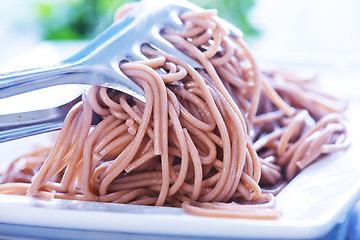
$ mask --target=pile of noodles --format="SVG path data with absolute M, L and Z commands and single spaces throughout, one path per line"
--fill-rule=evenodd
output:
M 121 63 L 121 70 L 143 88 L 146 98 L 146 104 L 126 94 L 102 87 L 94 86 L 84 93 L 82 101 L 69 112 L 55 144 L 50 148 L 42 148 L 15 160 L 3 174 L 0 193 L 25 195 L 43 198 L 53 198 L 134 204 L 183 207 L 188 213 L 211 216 L 276 219 L 282 214 L 273 206 L 274 195 L 302 169 L 324 155 L 345 149 L 349 144 L 343 117 L 344 107 L 335 98 L 319 92 L 314 85 L 313 79 L 302 79 L 290 73 L 276 70 L 260 70 L 242 37 L 232 36 L 217 17 L 215 10 L 205 10 L 201 12 L 185 12 L 180 17 L 186 27 L 185 31 L 164 30 L 163 36 L 174 45 L 199 62 L 204 68 L 196 69 L 179 59 L 149 46 L 142 47 L 142 53 L 148 57 L 149 61 Z M 104 119 L 95 126 L 91 126 L 93 111 Z

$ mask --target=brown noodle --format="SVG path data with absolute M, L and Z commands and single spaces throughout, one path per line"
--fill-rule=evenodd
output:
M 200 62 L 204 69 L 196 69 L 179 59 L 149 46 L 142 46 L 142 53 L 149 57 L 149 61 L 121 63 L 121 70 L 143 88 L 146 96 L 146 104 L 126 94 L 102 87 L 93 86 L 83 94 L 83 100 L 69 112 L 56 142 L 52 148 L 44 148 L 21 157 L 14 161 L 2 177 L 4 182 L 0 185 L 0 193 L 13 194 L 41 197 L 135 204 L 182 207 L 189 213 L 207 216 L 276 219 L 282 214 L 274 208 L 274 195 L 302 169 L 323 155 L 348 148 L 349 142 L 342 114 L 344 108 L 339 105 L 337 99 L 318 92 L 315 88 L 312 79 L 301 79 L 295 75 L 280 70 L 261 70 L 243 39 L 232 36 L 217 17 L 215 10 L 205 10 L 201 12 L 186 12 L 180 16 L 187 30 L 179 32 L 169 29 L 165 30 L 163 36 L 174 45 Z M 93 111 L 104 119 L 97 126 L 91 126 Z M 125 15 L 129 7 L 118 10 L 118 17 Z

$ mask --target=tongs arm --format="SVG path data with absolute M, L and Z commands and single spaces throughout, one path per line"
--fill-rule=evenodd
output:
M 81 97 L 79 97 L 61 106 L 56 107 L 47 109 L 26 112 L 3 115 L 1 115 L 0 120 L 0 143 L 34 135 L 36 134 L 43 133 L 60 129 L 67 114 L 71 108 L 81 100 Z
M 73 64 L 64 64 L 66 65 L 61 65 L 49 67 L 41 68 L 30 69 L 12 72 L 4 73 L 0 74 L 0 99 L 35 90 L 56 85 L 65 83 L 70 81 L 70 79 L 66 77 L 72 73 L 79 72 L 78 67 Z

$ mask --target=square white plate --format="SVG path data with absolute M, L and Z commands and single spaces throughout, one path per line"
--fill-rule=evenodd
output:
M 117 204 L 60 200 L 47 201 L 19 196 L 0 195 L 0 234 L 13 234 L 17 236 L 34 237 L 47 237 L 62 238 L 58 234 L 66 234 L 70 238 L 84 238 L 88 239 L 101 236 L 107 238 L 118 237 L 156 239 L 162 238 L 206 238 L 289 239 L 309 239 L 318 238 L 325 235 L 339 223 L 345 221 L 351 208 L 356 201 L 360 190 L 360 161 L 356 151 L 360 144 L 359 138 L 356 133 L 360 132 L 356 123 L 360 120 L 358 113 L 359 107 L 355 105 L 351 107 L 349 128 L 353 138 L 352 148 L 347 151 L 335 154 L 321 159 L 308 167 L 293 179 L 276 198 L 277 208 L 283 211 L 283 216 L 278 220 L 257 220 L 201 217 L 187 214 L 180 209 L 174 208 L 139 206 L 132 206 Z M 49 134 L 0 144 L 0 169 L 4 167 L 12 160 L 18 156 L 31 150 L 35 144 L 43 144 L 49 140 Z M 41 47 L 36 50 L 41 52 Z M 14 105 L 18 101 L 14 100 Z M 18 102 L 22 106 L 22 101 Z

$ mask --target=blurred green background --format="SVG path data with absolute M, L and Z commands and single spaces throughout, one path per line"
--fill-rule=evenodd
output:
M 46 0 L 39 0 L 34 4 L 36 15 L 41 25 L 41 34 L 44 40 L 64 40 L 87 39 L 92 38 L 101 32 L 111 24 L 115 10 L 124 3 L 132 1 L 130 0 L 54 0 L 50 1 Z M 213 8 L 218 9 L 219 16 L 225 18 L 243 31 L 246 36 L 255 36 L 259 33 L 248 20 L 248 13 L 255 4 L 255 0 L 191 0 L 196 4 L 204 8 Z
M 197 0 L 189 0 L 204 8 L 213 8 L 218 9 L 219 15 L 231 22 L 244 32 L 246 40 L 257 58 L 265 62 L 315 64 L 336 65 L 337 68 L 342 69 L 346 66 L 360 66 L 360 28 L 355 24 L 360 22 L 360 0 L 331 0 L 331 5 L 328 0 Z M 96 36 L 112 23 L 114 13 L 119 6 L 131 0 L 8 0 L 0 0 L 0 66 L 6 66 L 11 59 L 17 58 L 38 44 L 47 43 L 55 45 L 63 52 L 64 45 L 83 46 Z M 77 51 L 73 47 L 72 53 Z
M 327 92 L 343 94 L 347 96 L 358 96 L 357 88 L 347 88 L 358 81 L 360 74 L 360 29 L 356 23 L 360 23 L 360 0 L 354 0 L 225 0 L 189 0 L 204 8 L 213 8 L 218 9 L 219 15 L 231 22 L 242 30 L 254 56 L 261 62 L 291 66 L 303 66 L 304 68 L 318 66 L 317 71 L 326 77 Z M 10 66 L 27 68 L 50 64 L 65 59 L 81 49 L 92 39 L 112 23 L 114 13 L 119 6 L 131 0 L 0 0 L 0 71 L 16 70 Z M 33 58 L 21 60 L 24 64 L 20 64 L 21 56 L 29 56 L 30 51 Z M 336 84 L 341 78 L 341 86 Z M 34 66 L 30 63 L 39 64 Z M 357 76 L 356 81 L 352 80 Z

